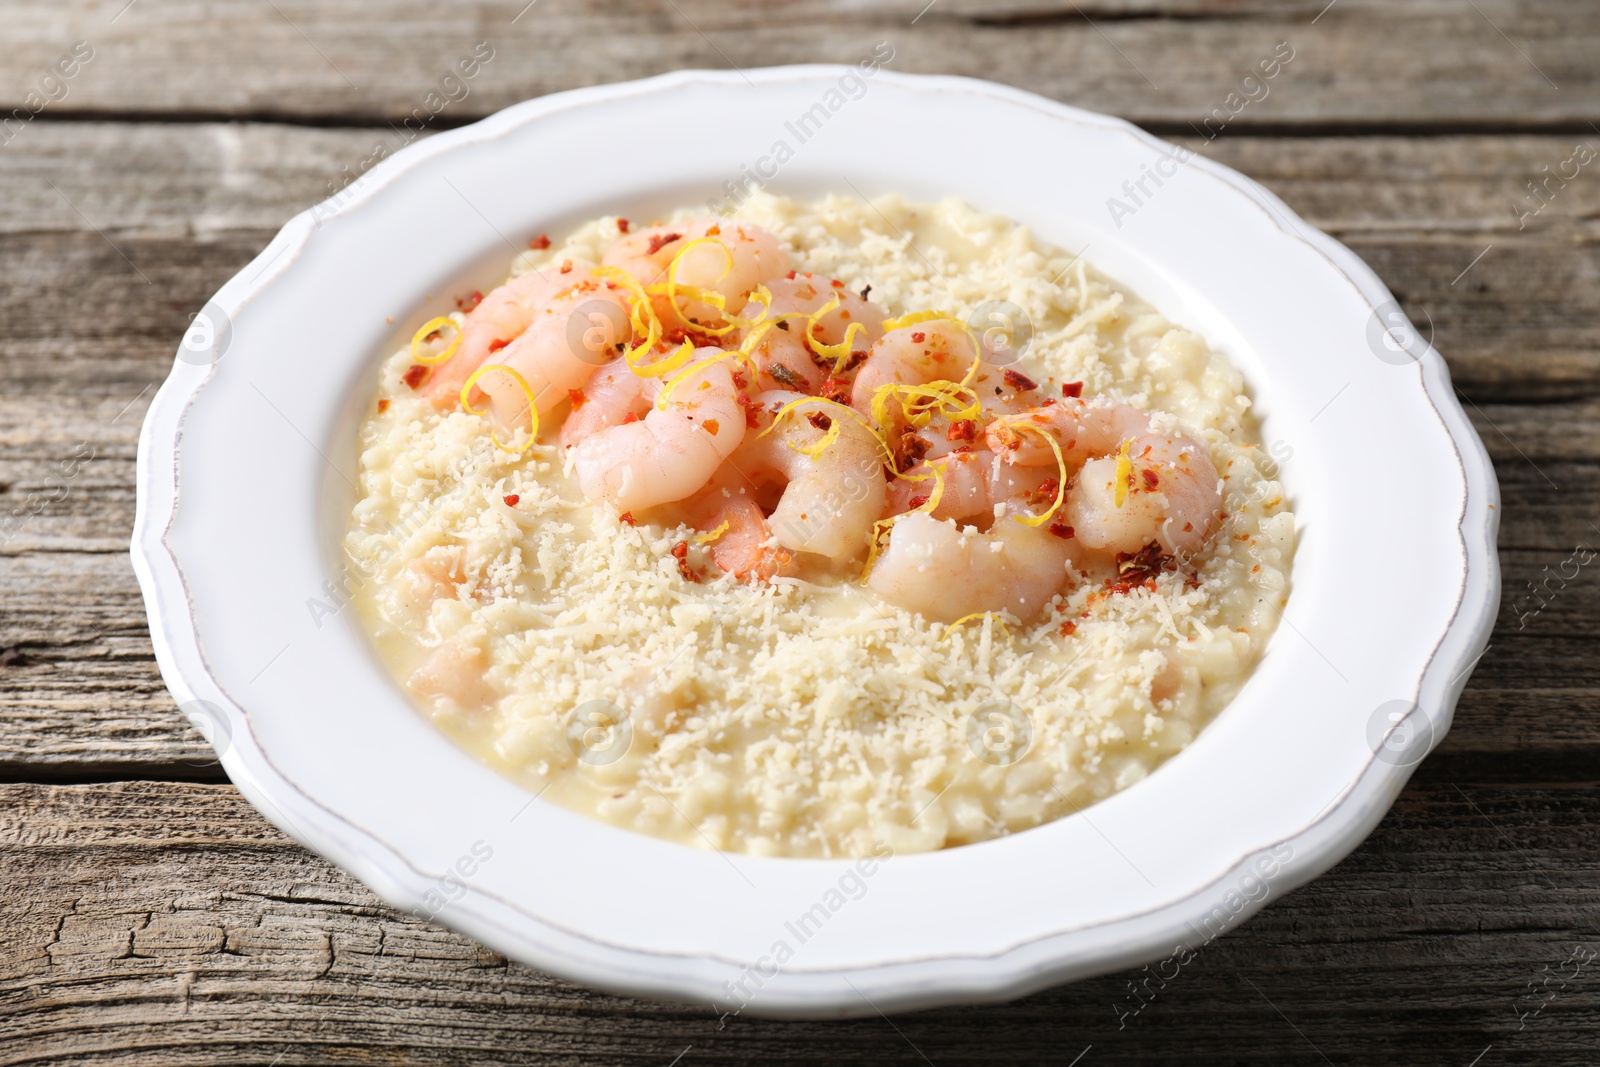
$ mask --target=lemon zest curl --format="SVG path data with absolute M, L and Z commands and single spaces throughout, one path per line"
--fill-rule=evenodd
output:
M 454 319 L 447 316 L 439 316 L 423 324 L 413 336 L 410 347 L 411 357 L 417 363 L 430 366 L 444 363 L 452 357 L 460 346 L 463 336 L 463 326 Z M 455 332 L 455 337 L 443 352 L 436 355 L 426 356 L 419 354 L 419 349 L 429 335 L 446 327 L 453 328 Z
M 460 400 L 464 409 L 470 414 L 483 415 L 489 410 L 488 406 L 481 409 L 474 409 L 471 404 L 471 394 L 478 381 L 489 371 L 500 371 L 510 376 L 521 389 L 527 400 L 527 409 L 530 422 L 527 441 L 520 448 L 512 448 L 501 441 L 491 423 L 491 439 L 498 448 L 514 454 L 521 454 L 531 447 L 537 438 L 539 422 L 535 393 L 525 378 L 516 370 L 504 364 L 489 364 L 479 368 L 471 374 L 461 388 Z

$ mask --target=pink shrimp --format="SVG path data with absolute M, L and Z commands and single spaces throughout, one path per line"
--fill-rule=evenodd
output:
M 728 461 L 753 487 L 776 482 L 784 487 L 768 521 L 778 544 L 793 551 L 812 553 L 840 561 L 865 553 L 873 522 L 882 514 L 885 498 L 882 446 L 856 417 L 825 401 L 786 391 L 769 391 L 756 396 L 754 406 L 761 410 L 760 424 L 764 430 L 772 425 L 772 411 L 792 402 L 798 402 L 778 426 L 764 435 L 752 433 Z M 801 450 L 819 445 L 836 426 L 838 433 L 816 456 Z
M 811 333 L 822 345 L 839 345 L 849 336 L 853 351 L 866 351 L 882 335 L 883 311 L 864 297 L 806 273 L 793 273 L 764 283 L 772 297 L 765 320 L 783 323 L 763 330 L 752 351 L 762 372 L 759 387 L 766 389 L 785 389 L 816 393 L 835 362 L 832 358 L 815 354 L 805 341 L 808 319 L 837 298 L 838 307 L 817 317 Z M 859 324 L 860 330 L 851 330 L 852 324 Z
M 1121 456 L 1102 457 L 1085 462 L 1066 498 L 1062 516 L 1086 547 L 1109 553 L 1134 553 L 1154 541 L 1169 555 L 1187 557 L 1201 550 L 1220 523 L 1222 498 L 1218 473 L 1203 445 L 1185 436 L 1150 433 L 1129 440 L 1125 481 L 1119 500 L 1117 486 Z
M 1086 548 L 1107 553 L 1133 553 L 1156 541 L 1168 555 L 1189 555 L 1202 548 L 1220 521 L 1220 479 L 1204 445 L 1184 433 L 1165 434 L 1155 429 L 1149 414 L 1127 405 L 1070 398 L 989 424 L 985 440 L 1006 462 L 1023 467 L 1054 467 L 1058 461 L 1045 436 L 1056 442 L 1069 469 L 1078 471 L 1063 508 L 1063 520 Z M 1121 456 L 1124 445 L 1127 450 L 1125 468 Z M 1124 484 L 1117 488 L 1120 469 Z
M 888 543 L 867 578 L 867 584 L 884 599 L 936 621 L 950 622 L 978 612 L 1004 610 L 1023 623 L 1035 619 L 1067 581 L 1071 543 L 1046 530 L 1005 518 L 984 532 L 915 511 L 897 520 L 891 528 Z
M 724 460 L 745 438 L 746 418 L 727 362 L 714 360 L 721 350 L 703 347 L 695 352 L 700 361 L 687 369 L 663 404 L 660 399 L 641 421 L 612 426 L 586 436 L 575 449 L 575 467 L 581 489 L 590 500 L 605 500 L 623 512 L 639 510 L 689 497 L 707 483 Z
M 992 518 L 997 508 L 1006 504 L 1050 506 L 1056 491 L 1054 472 L 1044 468 L 1017 467 L 1006 463 L 988 450 L 950 454 L 915 468 L 889 486 L 887 513 L 892 515 L 918 508 L 931 498 L 937 484 L 932 468 L 937 466 L 944 483 L 938 502 L 930 513 L 938 519 Z
M 886 331 L 874 345 L 856 373 L 851 391 L 851 404 L 863 413 L 870 412 L 875 395 L 887 385 L 923 385 L 939 381 L 959 382 L 965 379 L 979 350 L 973 334 L 963 325 L 950 319 L 936 318 Z M 1036 383 L 1014 370 L 981 362 L 968 387 L 968 400 L 975 397 L 982 411 L 992 416 L 1010 414 L 1030 407 L 1037 402 Z M 943 453 L 939 438 L 949 430 L 949 420 L 938 414 L 931 425 L 913 431 L 928 440 L 934 455 Z
M 688 250 L 675 271 L 675 282 L 721 294 L 725 313 L 739 313 L 749 293 L 763 281 L 780 276 L 787 270 L 787 256 L 775 236 L 754 225 L 707 218 L 634 230 L 613 243 L 603 255 L 602 264 L 624 268 L 646 287 L 665 281 L 669 265 L 693 241 L 708 237 L 719 243 L 726 252 L 705 244 Z M 713 322 L 719 317 L 715 307 L 681 298 L 676 310 L 662 297 L 654 301 L 665 325 L 681 322 L 684 326 Z
M 573 405 L 560 429 L 558 441 L 562 447 L 573 447 L 592 434 L 629 421 L 635 421 L 647 414 L 660 389 L 660 379 L 644 377 L 635 373 L 625 359 L 620 357 L 603 366 L 573 399 Z
M 1130 406 L 1101 400 L 1087 401 L 1077 398 L 1065 398 L 990 423 L 984 431 L 988 447 L 1011 463 L 1023 466 L 1057 466 L 1056 454 L 1045 438 L 1054 438 L 1071 470 L 1087 459 L 1116 451 L 1122 440 L 1151 431 L 1150 418 L 1146 413 Z
M 542 416 L 568 400 L 571 392 L 582 388 L 600 367 L 615 357 L 618 346 L 631 341 L 632 333 L 623 291 L 587 275 L 559 291 L 545 306 L 534 313 L 526 330 L 490 358 L 493 363 L 507 366 L 521 375 L 532 391 L 537 411 Z M 478 388 L 490 397 L 496 417 L 504 424 L 515 425 L 526 415 L 527 397 L 520 384 L 504 374 L 489 372 L 479 379 Z
M 479 367 L 492 363 L 511 367 L 530 385 L 538 412 L 544 415 L 568 398 L 568 391 L 582 386 L 596 369 L 615 355 L 615 346 L 631 341 L 632 333 L 626 305 L 616 288 L 594 277 L 587 269 L 575 266 L 565 272 L 519 275 L 488 294 L 466 318 L 457 350 L 449 360 L 433 369 L 422 393 L 442 408 L 456 403 L 461 387 Z M 489 372 L 478 380 L 478 391 L 489 396 L 498 422 L 512 426 L 526 415 L 527 397 L 519 383 L 505 373 Z
M 738 578 L 765 581 L 777 575 L 792 572 L 796 566 L 793 552 L 773 543 L 771 528 L 748 486 L 740 483 L 742 478 L 720 475 L 685 505 L 693 526 L 715 539 L 711 542 L 712 559 L 720 569 Z

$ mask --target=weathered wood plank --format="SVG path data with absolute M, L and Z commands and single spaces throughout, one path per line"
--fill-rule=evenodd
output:
M 69 8 L 42 0 L 26 0 L 7 7 L 8 62 L 0 78 L 5 111 L 55 95 L 44 114 L 162 114 L 396 121 L 424 107 L 452 66 L 482 40 L 494 51 L 461 100 L 439 111 L 444 121 L 461 121 L 552 91 L 680 69 L 859 60 L 883 40 L 895 49 L 892 68 L 1000 79 L 1072 103 L 1174 127 L 1197 121 L 1244 89 L 1241 80 L 1281 41 L 1291 41 L 1296 56 L 1259 101 L 1240 108 L 1233 126 L 1440 126 L 1525 128 L 1563 124 L 1579 129 L 1600 103 L 1600 71 L 1591 60 L 1600 41 L 1600 15 L 1578 0 L 1462 5 L 1416 0 L 1404 4 L 1300 2 L 1084 3 L 1018 0 L 994 8 L 975 0 L 798 3 L 778 6 L 693 0 L 592 5 L 573 0 L 492 0 L 469 11 L 412 0 L 375 7 L 354 1 L 133 3 L 111 0 Z M 78 40 L 89 42 L 94 57 L 63 85 L 43 81 Z
M 1137 1064 L 1350 1062 L 1461 1067 L 1493 1043 L 1496 1064 L 1589 1065 L 1600 1031 L 1600 980 L 1587 970 L 1536 1016 L 1529 988 L 1580 947 L 1600 946 L 1590 907 L 1600 851 L 1600 800 L 1592 790 L 1522 787 L 1458 789 L 1444 781 L 1410 786 L 1378 831 L 1337 869 L 1204 947 L 1173 977 L 1129 990 L 1147 975 L 1132 971 L 1042 993 L 1013 1004 L 823 1024 L 718 1018 L 705 1008 L 640 1003 L 586 992 L 501 958 L 461 936 L 388 908 L 348 877 L 275 833 L 227 786 L 144 784 L 0 787 L 0 852 L 9 875 L 0 892 L 0 1063 L 233 1064 L 372 1062 L 514 1064 L 633 1063 L 704 1062 L 919 1062 L 918 1051 L 935 1063 L 1067 1062 L 1091 1044 L 1094 1064 Z

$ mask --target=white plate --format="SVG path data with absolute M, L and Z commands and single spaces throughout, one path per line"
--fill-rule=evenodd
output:
M 1168 146 L 1125 123 L 975 80 L 875 73 L 858 99 L 844 67 L 799 67 L 737 73 L 691 72 L 543 97 L 400 151 L 335 200 L 292 219 L 265 251 L 216 295 L 153 404 L 140 440 L 134 557 L 164 678 L 245 795 L 281 828 L 353 873 L 393 904 L 428 914 L 519 960 L 592 986 L 776 1015 L 830 1016 L 1002 998 L 1190 949 L 1341 859 L 1378 823 L 1419 758 L 1441 737 L 1498 605 L 1496 484 L 1484 450 L 1453 397 L 1443 360 L 1411 330 L 1380 281 L 1348 250 L 1310 227 L 1258 185 L 1201 157 L 1179 164 Z M 375 658 L 350 609 L 324 617 L 353 486 L 355 425 L 374 388 L 376 362 L 455 293 L 494 281 L 527 237 L 610 212 L 643 217 L 713 198 L 783 139 L 795 150 L 770 187 L 790 195 L 901 193 L 921 201 L 953 195 L 1030 225 L 1043 239 L 1077 252 L 1227 353 L 1251 383 L 1267 443 L 1293 448 L 1283 472 L 1301 528 L 1290 600 L 1264 661 L 1237 700 L 1187 749 L 1143 782 L 1079 814 L 1002 840 L 884 861 L 865 875 L 844 861 L 761 859 L 690 849 L 610 827 L 538 800 L 457 749 L 411 708 Z M 826 114 L 802 145 L 787 123 L 819 105 Z M 1107 206 L 1153 168 L 1131 216 Z

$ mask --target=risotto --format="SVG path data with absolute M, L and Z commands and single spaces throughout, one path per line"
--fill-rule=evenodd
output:
M 499 289 L 462 298 L 386 361 L 359 436 L 359 491 L 345 542 L 359 614 L 395 678 L 422 711 L 468 752 L 550 801 L 616 826 L 699 847 L 766 855 L 834 857 L 939 849 L 1009 834 L 1070 814 L 1140 780 L 1192 740 L 1244 684 L 1272 634 L 1287 595 L 1295 525 L 1239 375 L 1223 356 L 1082 261 L 1036 241 L 1025 227 L 960 204 L 830 198 L 811 204 L 760 194 L 720 220 L 683 214 L 645 226 L 603 217 L 554 242 L 538 236 Z

